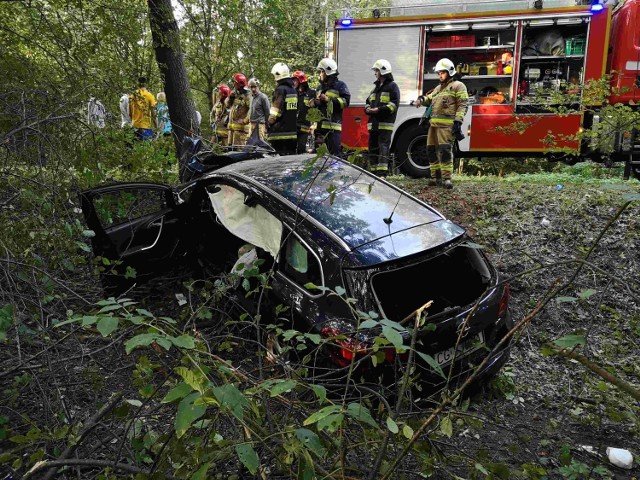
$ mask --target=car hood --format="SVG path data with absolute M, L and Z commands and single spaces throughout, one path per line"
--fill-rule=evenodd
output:
M 395 232 L 359 246 L 353 250 L 349 256 L 349 262 L 351 267 L 369 266 L 405 257 L 438 248 L 463 236 L 466 232 L 463 228 L 446 219 L 440 220 Z

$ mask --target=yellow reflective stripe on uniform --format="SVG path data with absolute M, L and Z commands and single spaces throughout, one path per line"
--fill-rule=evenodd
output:
M 243 128 L 246 126 L 242 124 L 238 124 L 230 123 L 229 122 L 228 127 L 232 129 L 235 128 Z
M 338 91 L 336 90 L 329 90 L 325 93 L 327 97 L 332 98 L 339 98 L 340 96 Z
M 346 100 L 344 98 L 340 97 L 336 99 L 340 104 L 343 109 L 346 105 Z
M 275 117 L 280 116 L 280 109 L 272 106 L 270 110 L 270 115 L 277 116 Z
M 371 94 L 369 97 L 369 101 L 371 102 L 375 100 L 375 94 Z
M 269 134 L 267 135 L 267 139 L 272 140 L 285 140 L 289 139 L 294 140 L 292 139 L 297 139 L 297 135 L 295 134 L 288 133 L 284 134 L 272 133 L 274 134 Z
M 380 97 L 380 101 L 386 103 L 387 103 L 390 101 L 390 97 L 389 93 L 382 93 Z
M 324 129 L 337 130 L 341 130 L 341 124 L 337 123 L 323 121 L 321 124 L 321 128 Z
M 285 99 L 286 105 L 286 110 L 297 110 L 298 100 L 297 94 L 288 94 Z
M 393 130 L 394 124 L 389 122 L 379 122 L 378 127 L 382 130 Z
M 309 133 L 311 131 L 309 127 L 306 127 L 302 126 L 301 128 L 300 126 L 300 131 L 304 133 Z
M 386 105 L 390 110 L 390 113 L 394 113 L 396 110 L 396 105 L 392 103 L 390 103 Z
M 432 125 L 436 125 L 437 124 L 442 125 L 446 125 L 450 126 L 453 124 L 454 120 L 453 118 L 436 118 L 432 117 L 430 121 Z

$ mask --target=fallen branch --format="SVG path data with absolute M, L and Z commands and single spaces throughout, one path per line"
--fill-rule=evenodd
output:
M 56 461 L 48 462 L 49 467 L 47 467 L 48 471 L 44 477 L 41 478 L 44 480 L 50 480 L 56 476 L 57 471 L 52 464 L 67 460 L 73 453 L 92 429 L 97 425 L 99 420 L 110 411 L 113 409 L 123 396 L 123 392 L 118 392 L 89 419 L 80 433 L 78 438 L 65 449 Z M 110 465 L 119 465 L 112 462 L 106 462 Z M 33 470 L 33 468 L 24 478 L 26 479 Z M 143 473 L 142 471 L 137 473 Z
M 138 474 L 149 475 L 148 471 L 128 464 L 120 463 L 115 463 L 109 460 L 79 459 L 67 459 L 65 460 L 42 461 L 35 464 L 25 475 L 21 480 L 27 480 L 33 477 L 34 474 L 44 469 L 54 468 L 66 466 L 106 467 L 107 468 L 117 469 L 131 473 Z M 175 480 L 175 477 L 167 475 L 165 479 Z
M 554 353 L 565 358 L 573 359 L 577 361 L 588 369 L 601 377 L 606 381 L 616 386 L 633 397 L 635 400 L 640 401 L 640 390 L 632 384 L 621 379 L 613 375 L 603 368 L 597 365 L 584 356 L 572 350 L 562 349 L 554 347 Z

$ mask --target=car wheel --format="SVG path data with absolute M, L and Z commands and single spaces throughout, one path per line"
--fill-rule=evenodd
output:
M 417 124 L 413 124 L 403 131 L 398 139 L 395 154 L 396 154 L 397 162 L 403 172 L 407 175 L 415 178 L 419 178 L 429 176 L 430 172 L 429 167 L 429 162 L 427 158 L 427 153 L 426 142 L 428 129 Z

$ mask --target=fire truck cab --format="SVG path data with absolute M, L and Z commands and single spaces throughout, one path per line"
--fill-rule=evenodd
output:
M 457 157 L 545 156 L 553 158 L 627 161 L 628 170 L 640 178 L 640 137 L 638 125 L 616 126 L 616 146 L 604 155 L 578 133 L 608 119 L 598 116 L 599 105 L 590 105 L 580 86 L 609 74 L 615 89 L 608 100 L 636 108 L 640 101 L 640 0 L 614 2 L 601 0 L 514 0 L 460 1 L 443 0 L 414 6 L 397 6 L 360 13 L 342 11 L 328 35 L 327 48 L 336 57 L 341 73 L 351 92 L 351 104 L 343 114 L 343 147 L 352 150 L 366 150 L 368 141 L 367 118 L 364 112 L 365 101 L 375 81 L 371 66 L 376 59 L 384 58 L 391 62 L 395 81 L 400 87 L 401 101 L 391 143 L 396 163 L 405 174 L 416 177 L 429 175 L 426 147 L 427 126 L 418 124 L 425 108 L 415 108 L 413 101 L 437 85 L 438 79 L 432 67 L 442 57 L 452 60 L 469 94 L 469 106 L 463 125 L 464 139 L 457 144 Z M 572 103 L 563 113 L 542 104 L 536 91 L 574 92 Z

